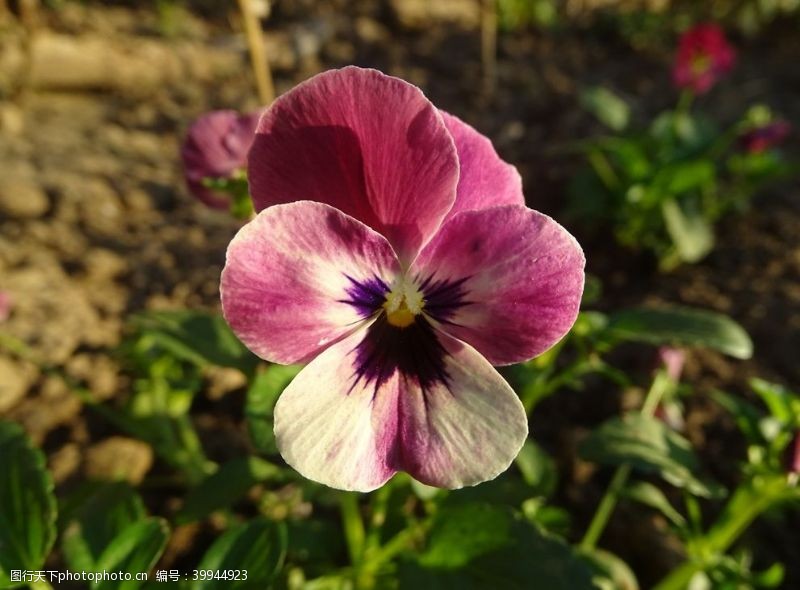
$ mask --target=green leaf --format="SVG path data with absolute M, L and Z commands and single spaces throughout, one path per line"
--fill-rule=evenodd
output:
M 599 590 L 639 590 L 639 584 L 632 570 L 622 559 L 607 551 L 600 549 L 593 550 L 582 553 L 582 557 L 587 561 L 595 573 L 594 583 Z
M 56 532 L 55 524 L 57 512 L 52 478 L 46 469 L 46 461 L 43 453 L 34 447 L 22 428 L 14 423 L 0 422 L 0 460 L 2 467 L 0 478 L 0 588 L 8 588 L 18 585 L 10 583 L 10 570 L 40 571 L 55 540 Z
M 662 213 L 667 230 L 675 246 L 680 259 L 686 262 L 693 263 L 699 261 L 710 252 L 714 244 L 713 230 L 701 213 L 693 208 L 680 206 L 673 198 L 662 202 Z
M 587 460 L 606 465 L 618 465 L 629 464 L 641 472 L 658 474 L 669 483 L 699 496 L 708 497 L 714 496 L 717 490 L 697 478 L 693 473 L 699 469 L 699 462 L 688 441 L 656 419 L 634 414 L 621 418 L 614 418 L 605 422 L 585 439 L 580 447 L 580 454 Z
M 222 465 L 216 472 L 209 476 L 187 494 L 183 507 L 176 517 L 176 522 L 183 524 L 201 519 L 205 517 L 216 510 L 227 508 L 242 497 L 257 483 L 280 477 L 281 471 L 277 466 L 257 457 L 240 457 L 232 460 Z
M 540 496 L 549 497 L 554 493 L 557 482 L 557 471 L 553 459 L 548 455 L 535 443 L 529 439 L 524 444 L 515 460 L 517 466 L 522 474 L 525 481 L 528 485 L 534 488 L 533 493 Z
M 404 561 L 400 567 L 400 589 L 426 590 L 431 589 L 476 590 L 488 588 L 500 590 L 531 587 L 532 580 L 536 580 L 536 586 L 550 590 L 588 590 L 592 588 L 590 569 L 576 556 L 568 545 L 555 537 L 545 534 L 504 507 L 486 504 L 463 504 L 452 507 L 443 507 L 435 516 L 426 550 L 415 560 Z
M 752 357 L 752 343 L 748 335 L 740 325 L 727 316 L 715 312 L 683 307 L 668 307 L 664 308 L 640 308 L 621 311 L 611 315 L 607 329 L 610 334 L 619 339 L 660 345 L 664 344 L 703 347 L 710 348 L 740 359 L 746 359 Z
M 629 483 L 622 491 L 623 497 L 636 501 L 658 511 L 675 525 L 679 527 L 685 526 L 686 522 L 684 518 L 672 505 L 661 490 L 651 483 L 642 481 Z
M 624 100 L 607 88 L 601 87 L 591 87 L 582 91 L 580 97 L 581 105 L 594 115 L 599 121 L 614 131 L 622 131 L 627 127 L 630 117 L 630 109 Z
M 67 526 L 61 540 L 61 547 L 67 563 L 72 571 L 97 571 L 97 563 L 103 551 L 123 530 L 146 516 L 144 505 L 138 494 L 127 483 L 109 483 L 99 485 L 95 491 L 85 498 L 82 505 Z
M 248 390 L 245 412 L 250 435 L 254 445 L 259 452 L 266 454 L 278 453 L 273 430 L 273 410 L 276 402 L 281 393 L 303 367 L 299 365 L 270 365 L 257 371 Z
M 145 582 L 136 579 L 136 573 L 149 573 L 161 555 L 166 545 L 169 535 L 169 527 L 164 519 L 156 518 L 149 518 L 129 525 L 115 538 L 103 552 L 97 563 L 98 571 L 131 573 L 134 579 L 128 580 L 100 580 L 92 583 L 91 587 L 95 590 L 134 590 L 143 586 Z
M 661 192 L 672 197 L 691 191 L 698 190 L 715 185 L 716 179 L 716 170 L 713 161 L 702 159 L 674 163 L 664 167 L 658 172 L 653 180 L 653 185 Z
M 197 569 L 218 572 L 226 572 L 230 570 L 241 570 L 247 572 L 247 580 L 235 580 L 215 579 L 193 581 L 192 590 L 236 590 L 268 588 L 270 582 L 280 569 L 286 552 L 287 540 L 285 527 L 281 524 L 273 522 L 263 517 L 258 517 L 248 522 L 235 526 L 218 538 L 203 557 Z
M 134 316 L 133 323 L 143 333 L 151 337 L 159 344 L 176 356 L 199 366 L 214 365 L 240 369 L 246 374 L 252 374 L 259 361 L 234 335 L 221 315 L 197 311 L 179 310 L 148 312 Z
M 757 378 L 750 379 L 750 385 L 762 400 L 769 410 L 770 414 L 784 425 L 791 427 L 800 426 L 800 397 L 780 385 L 768 382 Z

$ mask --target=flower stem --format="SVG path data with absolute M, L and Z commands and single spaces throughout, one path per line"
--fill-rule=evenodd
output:
M 676 114 L 684 115 L 688 113 L 690 110 L 695 97 L 695 94 L 689 89 L 684 89 L 681 93 L 678 100 L 675 111 Z
M 274 100 L 275 92 L 271 73 L 267 59 L 262 30 L 258 18 L 253 9 L 252 0 L 239 0 L 239 5 L 245 28 L 245 32 L 248 44 L 253 72 L 255 77 L 257 89 L 260 101 L 265 105 L 269 105 Z
M 784 476 L 779 475 L 759 482 L 754 481 L 739 487 L 731 498 L 718 521 L 698 543 L 702 550 L 700 555 L 692 557 L 670 573 L 653 590 L 683 590 L 697 572 L 702 571 L 720 555 L 725 553 L 728 549 L 760 514 L 782 500 L 800 499 L 800 492 L 790 487 Z
M 343 526 L 351 562 L 357 571 L 363 558 L 365 539 L 365 530 L 358 503 L 358 494 L 351 492 L 342 492 L 340 495 L 340 507 Z
M 621 492 L 627 482 L 631 472 L 631 464 L 623 464 L 617 468 L 607 489 L 600 503 L 580 544 L 582 550 L 591 550 L 595 548 L 617 504 Z M 652 417 L 663 396 L 674 384 L 664 371 L 660 371 L 656 374 L 639 413 L 644 416 Z

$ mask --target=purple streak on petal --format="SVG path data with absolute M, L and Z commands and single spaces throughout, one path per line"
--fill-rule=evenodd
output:
M 407 379 L 416 382 L 424 393 L 430 389 L 433 384 L 440 383 L 446 386 L 448 381 L 448 374 L 444 367 L 444 357 L 446 353 L 440 342 L 432 325 L 422 316 L 417 316 L 416 321 L 408 327 L 400 328 L 390 325 L 383 313 L 367 330 L 365 337 L 354 350 L 356 359 L 354 371 L 354 379 L 351 389 L 362 382 L 373 386 L 375 392 L 397 372 Z
M 465 300 L 466 294 L 465 284 L 470 277 L 465 277 L 457 280 L 435 279 L 434 275 L 430 275 L 423 280 L 419 282 L 419 288 L 423 292 L 425 313 L 437 321 L 445 323 L 451 323 L 451 319 L 459 309 L 472 303 Z
M 351 285 L 345 289 L 349 298 L 338 301 L 354 306 L 362 318 L 370 317 L 381 308 L 390 289 L 386 282 L 378 277 L 374 277 L 363 281 L 359 281 L 346 274 L 345 276 Z

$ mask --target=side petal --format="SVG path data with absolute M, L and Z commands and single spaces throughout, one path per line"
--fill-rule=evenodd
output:
M 475 129 L 455 116 L 440 110 L 447 127 L 456 145 L 460 166 L 460 172 L 456 200 L 445 220 L 448 220 L 461 211 L 478 210 L 501 205 L 525 205 L 521 176 L 515 167 L 502 160 L 494 148 L 490 140 Z
M 426 322 L 417 326 L 417 332 L 393 328 L 379 318 L 373 324 L 331 346 L 302 370 L 279 398 L 274 414 L 276 439 L 283 458 L 305 477 L 339 489 L 369 491 L 384 484 L 396 471 L 405 470 L 420 481 L 435 486 L 457 488 L 492 479 L 507 468 L 527 438 L 527 418 L 520 401 L 502 377 L 474 349 L 432 329 Z
M 390 245 L 384 238 L 360 222 L 327 205 L 305 201 L 265 209 L 238 231 L 228 247 L 225 266 L 222 273 L 220 291 L 224 316 L 238 337 L 258 356 L 276 363 L 306 362 L 332 343 L 350 332 L 381 305 L 381 285 L 387 285 L 399 271 L 399 265 Z
M 439 113 L 416 86 L 374 70 L 350 67 L 322 73 L 301 84 L 275 101 L 261 120 L 249 155 L 248 174 L 256 211 L 275 204 L 305 199 L 327 203 L 360 220 L 388 238 L 403 261 L 410 262 L 434 233 L 453 204 L 458 180 L 458 160 L 453 142 Z
M 459 288 L 437 289 L 431 296 L 431 317 L 449 334 L 472 345 L 494 365 L 510 364 L 527 360 L 544 352 L 562 338 L 572 326 L 577 316 L 584 285 L 584 254 L 578 243 L 563 227 L 547 216 L 524 207 L 507 206 L 477 211 L 463 212 L 446 223 L 414 264 L 411 272 L 422 286 L 454 285 Z

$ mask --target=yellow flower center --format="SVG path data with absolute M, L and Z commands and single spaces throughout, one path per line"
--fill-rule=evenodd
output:
M 394 282 L 390 291 L 387 295 L 383 307 L 386 312 L 386 316 L 388 323 L 396 327 L 405 328 L 414 323 L 416 316 L 420 314 L 424 305 L 424 300 L 423 295 L 411 281 L 401 278 Z
M 692 73 L 697 76 L 704 74 L 710 67 L 712 63 L 711 58 L 708 54 L 702 52 L 698 52 L 691 59 L 690 65 Z

